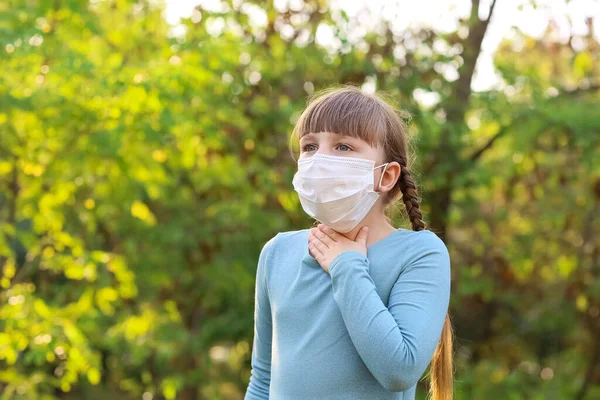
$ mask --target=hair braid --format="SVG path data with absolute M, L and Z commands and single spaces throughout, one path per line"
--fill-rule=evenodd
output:
M 402 195 L 401 199 L 402 199 L 405 205 L 413 230 L 418 231 L 429 228 L 422 218 L 422 213 L 420 209 L 420 203 L 421 199 L 419 195 L 418 190 L 410 171 L 406 166 L 402 166 L 400 176 L 398 180 L 398 184 Z

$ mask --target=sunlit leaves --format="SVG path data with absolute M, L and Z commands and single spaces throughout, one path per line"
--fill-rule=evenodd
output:
M 82 399 L 92 393 L 117 392 L 133 398 L 147 397 L 183 398 L 195 389 L 215 398 L 236 397 L 247 382 L 255 267 L 260 245 L 276 232 L 305 227 L 309 223 L 290 184 L 295 165 L 288 151 L 288 137 L 309 93 L 337 81 L 371 81 L 413 113 L 418 142 L 416 172 L 428 171 L 417 182 L 425 195 L 423 210 L 432 211 L 431 192 L 453 181 L 449 235 L 456 281 L 455 313 L 466 318 L 468 328 L 488 335 L 465 345 L 460 354 L 476 351 L 482 361 L 467 364 L 461 373 L 469 398 L 508 398 L 518 392 L 529 398 L 545 398 L 540 388 L 564 387 L 581 374 L 587 350 L 586 330 L 577 318 L 597 318 L 600 287 L 592 272 L 595 241 L 593 219 L 596 202 L 590 180 L 599 179 L 597 93 L 589 89 L 597 77 L 598 54 L 593 48 L 577 51 L 567 45 L 521 37 L 504 43 L 494 59 L 506 86 L 472 94 L 467 104 L 457 104 L 451 95 L 455 70 L 464 63 L 463 33 L 434 36 L 427 30 L 412 30 L 388 36 L 369 34 L 365 42 L 352 49 L 343 28 L 339 33 L 330 14 L 317 12 L 300 24 L 308 30 L 291 45 L 290 37 L 275 31 L 260 41 L 264 25 L 250 27 L 246 15 L 217 15 L 207 10 L 194 11 L 183 36 L 170 38 L 158 2 L 119 0 L 90 2 L 77 0 L 57 8 L 55 2 L 9 2 L 3 10 L 0 89 L 0 376 L 4 397 L 50 399 L 62 390 Z M 339 36 L 345 51 L 334 55 L 309 40 L 323 21 Z M 413 93 L 429 93 L 438 102 L 429 109 L 420 106 Z M 456 105 L 467 109 L 464 121 L 448 121 L 449 108 Z M 434 159 L 441 140 L 447 139 L 452 151 L 443 148 L 447 163 Z M 563 336 L 578 346 L 572 353 L 555 343 Z M 478 158 L 472 156 L 498 134 L 499 138 Z M 272 10 L 263 14 L 270 20 L 283 17 Z

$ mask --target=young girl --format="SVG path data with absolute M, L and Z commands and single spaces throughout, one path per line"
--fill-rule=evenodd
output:
M 292 137 L 299 138 L 300 152 L 297 171 L 292 182 L 305 212 L 322 223 L 310 229 L 278 233 L 264 245 L 259 257 L 255 293 L 255 322 L 250 381 L 244 399 L 306 400 L 313 399 L 414 399 L 417 384 L 431 361 L 430 395 L 433 400 L 450 400 L 452 396 L 452 327 L 447 313 L 450 295 L 450 260 L 446 246 L 423 222 L 419 204 L 420 200 L 409 167 L 406 127 L 394 108 L 377 94 L 368 94 L 353 86 L 345 85 L 326 89 L 314 96 L 296 124 Z M 412 225 L 412 230 L 393 227 L 384 211 L 400 194 Z

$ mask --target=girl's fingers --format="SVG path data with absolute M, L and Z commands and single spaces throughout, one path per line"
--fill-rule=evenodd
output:
M 313 235 L 310 235 L 309 240 L 315 247 L 323 253 L 327 248 L 328 250 L 328 246 L 320 240 L 320 239 Z
M 325 234 L 335 242 L 339 241 L 341 238 L 339 234 L 335 231 L 327 226 L 323 224 L 318 224 L 318 229 Z
M 312 235 L 315 236 L 328 247 L 331 248 L 335 241 L 330 237 L 319 229 L 314 227 L 311 231 Z
M 310 242 L 308 246 L 309 246 L 309 250 L 313 253 L 311 255 L 316 259 L 321 257 L 322 256 L 323 256 L 322 252 L 312 243 L 314 242 Z
M 314 233 L 311 232 L 309 235 L 309 241 L 311 241 L 315 242 L 315 245 L 321 245 L 326 247 L 324 248 L 329 248 L 329 245 L 323 240 L 326 240 L 326 235 L 322 234 L 325 236 L 322 238 L 318 236 L 316 236 L 320 233 L 318 231 Z M 329 241 L 330 243 L 332 242 L 330 241 Z

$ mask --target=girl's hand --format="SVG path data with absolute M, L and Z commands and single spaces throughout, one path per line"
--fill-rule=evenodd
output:
M 355 241 L 349 239 L 323 224 L 319 224 L 317 228 L 311 228 L 308 239 L 309 243 L 309 252 L 319 263 L 323 270 L 329 274 L 329 265 L 338 255 L 346 251 L 353 250 L 358 251 L 366 256 L 367 252 L 366 244 L 368 235 L 368 227 L 362 227 L 358 233 Z

